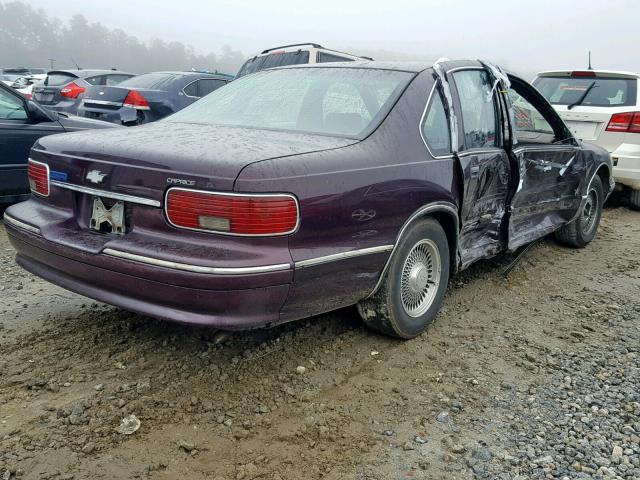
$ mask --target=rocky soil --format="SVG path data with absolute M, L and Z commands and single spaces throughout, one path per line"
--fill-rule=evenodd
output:
M 231 335 L 174 325 L 135 315 L 64 291 L 30 275 L 16 266 L 4 230 L 0 226 L 0 480 L 126 478 L 244 480 L 531 479 L 640 479 L 640 213 L 611 207 L 605 213 L 597 239 L 584 250 L 570 250 L 546 239 L 535 246 L 506 279 L 502 273 L 512 258 L 507 255 L 479 264 L 452 279 L 444 308 L 435 323 L 421 338 L 406 342 L 387 339 L 363 328 L 353 307 L 277 328 Z

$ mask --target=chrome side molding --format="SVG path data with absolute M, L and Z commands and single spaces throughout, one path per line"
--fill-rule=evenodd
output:
M 386 252 L 392 250 L 394 246 L 392 245 L 385 245 L 381 246 L 373 247 L 363 249 L 353 250 L 342 252 L 335 254 L 313 258 L 296 262 L 295 263 L 295 268 L 302 268 L 314 266 L 350 258 L 366 255 Z
M 287 263 L 271 265 L 248 267 L 212 267 L 180 263 L 126 252 L 109 248 L 105 248 L 102 253 L 106 255 L 142 263 L 149 265 L 164 267 L 172 269 L 196 273 L 220 275 L 238 275 L 264 273 L 291 270 L 291 265 Z
M 5 213 L 3 216 L 4 221 L 14 226 L 38 235 L 40 234 L 40 229 L 38 228 L 18 220 L 10 216 Z

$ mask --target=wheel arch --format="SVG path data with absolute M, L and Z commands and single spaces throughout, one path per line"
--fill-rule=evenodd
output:
M 392 259 L 403 236 L 413 224 L 420 220 L 427 218 L 432 218 L 438 222 L 444 230 L 448 240 L 450 259 L 450 268 L 452 273 L 456 273 L 459 269 L 458 243 L 459 231 L 459 225 L 458 210 L 456 206 L 449 202 L 435 202 L 423 206 L 412 214 L 405 222 L 400 229 L 391 252 L 380 274 L 377 282 L 374 288 L 366 298 L 369 298 L 377 292 L 380 287 L 385 275 L 389 268 Z
M 604 162 L 597 166 L 594 176 L 597 175 L 599 176 L 602 182 L 604 188 L 606 189 L 605 194 L 605 200 L 613 190 L 613 187 L 611 183 L 612 175 L 611 169 L 608 164 Z

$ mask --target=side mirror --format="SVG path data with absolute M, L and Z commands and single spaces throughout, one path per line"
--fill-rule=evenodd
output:
M 53 120 L 52 116 L 49 112 L 32 100 L 27 100 L 27 109 L 30 120 L 35 123 L 49 121 Z

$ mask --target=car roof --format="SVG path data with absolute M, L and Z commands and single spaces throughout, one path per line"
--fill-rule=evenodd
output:
M 359 60 L 351 62 L 334 62 L 315 64 L 300 64 L 271 68 L 270 70 L 285 68 L 355 68 L 366 69 L 389 70 L 394 70 L 415 73 L 419 73 L 425 70 L 433 68 L 434 62 L 406 61 L 377 61 Z M 444 60 L 439 62 L 445 71 L 460 68 L 478 68 L 483 66 L 478 60 Z
M 606 70 L 596 69 L 598 70 L 578 69 L 573 69 L 571 70 L 558 70 L 541 72 L 536 75 L 539 77 L 571 77 L 572 73 L 577 71 L 580 72 L 592 72 L 597 77 L 631 78 L 634 79 L 640 78 L 640 73 L 629 72 L 625 71 Z
M 231 79 L 235 76 L 223 73 L 218 73 L 199 71 L 155 71 L 153 72 L 146 72 L 141 75 L 150 74 L 163 74 L 172 75 L 191 76 L 216 77 L 214 78 Z
M 80 78 L 84 78 L 95 75 L 114 74 L 137 75 L 132 73 L 117 70 L 105 69 L 58 69 L 47 71 L 47 75 L 58 73 L 72 74 Z

